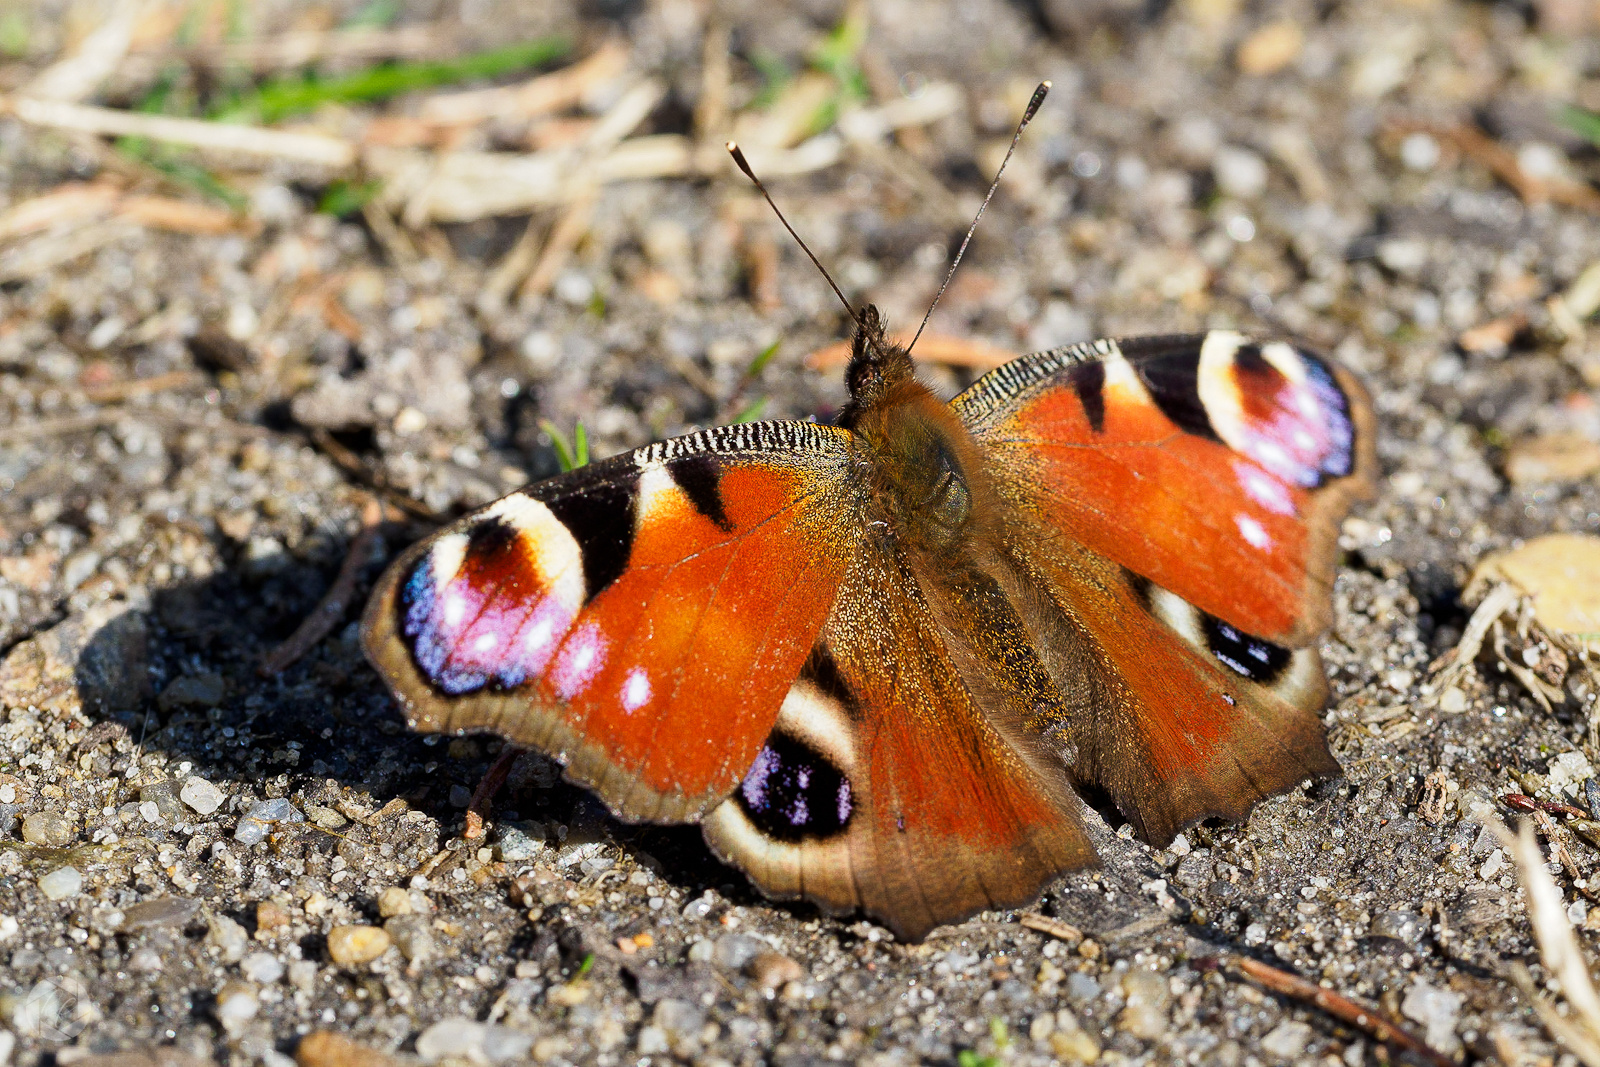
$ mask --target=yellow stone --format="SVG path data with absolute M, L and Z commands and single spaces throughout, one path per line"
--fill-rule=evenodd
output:
M 392 943 L 390 935 L 381 928 L 362 925 L 338 925 L 330 930 L 327 938 L 328 952 L 332 961 L 342 966 L 358 966 L 372 962 L 388 950 Z
M 1236 54 L 1236 63 L 1242 73 L 1257 76 L 1266 76 L 1282 70 L 1299 57 L 1304 45 L 1304 33 L 1295 22 L 1285 21 L 1268 25 L 1254 32 L 1242 42 Z

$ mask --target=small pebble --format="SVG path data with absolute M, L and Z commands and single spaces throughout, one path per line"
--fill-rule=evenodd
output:
M 533 859 L 546 848 L 542 839 L 536 838 L 525 830 L 515 825 L 504 825 L 499 830 L 499 838 L 495 846 L 495 856 L 505 862 L 520 862 Z
M 1213 162 L 1213 172 L 1218 187 L 1224 194 L 1242 200 L 1250 200 L 1258 197 L 1266 190 L 1269 174 L 1267 165 L 1261 156 L 1250 150 L 1236 146 L 1224 145 L 1218 149 Z
M 1122 979 L 1122 988 L 1126 997 L 1126 1004 L 1118 1019 L 1119 1027 L 1144 1040 L 1154 1040 L 1167 1030 L 1167 1012 L 1170 1001 L 1170 991 L 1165 977 L 1152 971 L 1137 969 L 1128 972 Z
M 217 954 L 224 962 L 231 963 L 238 962 L 243 956 L 248 947 L 249 942 L 246 932 L 242 926 L 227 916 L 208 912 L 207 916 L 209 929 L 206 940 L 217 949 Z
M 271 985 L 284 975 L 284 967 L 281 961 L 271 953 L 260 951 L 246 955 L 240 962 L 240 971 L 243 976 L 259 985 Z
M 140 902 L 129 906 L 123 910 L 117 928 L 119 932 L 130 933 L 160 929 L 180 929 L 196 916 L 201 905 L 193 898 L 166 896 Z
M 225 799 L 225 795 L 215 786 L 203 778 L 192 776 L 185 781 L 179 794 L 181 801 L 203 817 L 215 812 Z
M 163 689 L 157 700 L 158 706 L 165 712 L 184 706 L 210 708 L 221 704 L 226 694 L 226 683 L 220 675 L 213 673 L 179 677 Z
M 769 950 L 769 946 L 759 939 L 749 935 L 735 933 L 726 935 L 717 940 L 712 955 L 712 961 L 720 967 L 733 971 L 742 970 L 761 954 Z
M 432 932 L 431 923 L 426 915 L 406 914 L 393 917 L 385 923 L 384 930 L 401 953 L 411 964 L 421 965 L 434 955 L 437 943 Z
M 265 934 L 269 935 L 289 924 L 291 920 L 290 914 L 282 905 L 270 900 L 259 901 L 256 908 L 256 925 L 258 935 Z
M 1423 981 L 1416 981 L 1411 987 L 1401 1004 L 1401 1014 L 1425 1027 L 1425 1042 L 1447 1055 L 1452 1054 L 1462 1046 L 1454 1031 L 1464 1001 L 1461 994 L 1431 985 Z
M 141 813 L 147 822 L 154 824 L 164 822 L 172 826 L 184 820 L 185 813 L 180 802 L 177 783 L 165 779 L 142 786 L 140 790 Z M 150 814 L 151 809 L 157 814 L 153 819 Z
M 327 939 L 328 954 L 332 961 L 342 966 L 356 966 L 372 962 L 382 955 L 393 944 L 390 935 L 381 928 L 362 925 L 338 925 L 330 930 Z
M 304 815 L 286 799 L 280 798 L 256 803 L 240 821 L 234 833 L 235 840 L 247 845 L 257 844 L 282 825 L 304 822 Z
M 777 990 L 792 981 L 801 981 L 805 976 L 805 971 L 799 963 L 784 954 L 769 950 L 760 953 L 752 959 L 745 969 L 760 988 L 766 991 Z
M 81 891 L 83 884 L 82 874 L 73 866 L 64 866 L 39 878 L 37 883 L 40 890 L 49 900 L 66 900 L 77 896 Z
M 236 1032 L 257 1015 L 260 1009 L 260 1002 L 254 988 L 243 982 L 229 982 L 217 994 L 215 1005 L 217 1019 L 224 1029 L 231 1033 Z
M 295 1051 L 295 1061 L 298 1067 L 398 1067 L 399 1061 L 379 1050 L 352 1040 L 345 1036 L 328 1031 L 313 1031 L 301 1040 Z
M 1449 685 L 1439 696 L 1439 709 L 1448 714 L 1458 714 L 1465 711 L 1468 705 L 1466 695 L 1459 687 Z
M 22 822 L 21 835 L 23 840 L 31 844 L 52 848 L 62 848 L 71 845 L 76 838 L 76 833 L 71 822 L 60 814 L 48 811 L 42 811 L 27 816 Z
M 1312 1033 L 1310 1025 L 1299 1021 L 1288 1020 L 1281 1023 L 1271 1031 L 1262 1039 L 1261 1046 L 1263 1050 L 1280 1059 L 1293 1062 L 1300 1058 Z
M 445 1059 L 497 1063 L 522 1057 L 532 1048 L 533 1036 L 505 1026 L 484 1023 L 466 1017 L 452 1017 L 441 1020 L 424 1030 L 416 1039 L 416 1053 L 426 1063 L 434 1063 Z
M 379 915 L 385 919 L 397 916 L 410 914 L 414 911 L 408 890 L 398 887 L 392 886 L 383 890 L 378 897 L 377 904 Z

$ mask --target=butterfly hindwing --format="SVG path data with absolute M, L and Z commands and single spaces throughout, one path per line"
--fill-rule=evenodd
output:
M 1302 648 L 1328 627 L 1338 523 L 1353 500 L 1370 495 L 1375 461 L 1371 412 L 1365 392 L 1349 372 L 1284 342 L 1257 343 L 1232 332 L 1214 331 L 1206 335 L 1099 341 L 1024 357 L 985 376 L 951 404 L 990 456 L 1003 495 L 1012 506 L 1244 632 L 1284 645 Z
M 885 923 L 902 939 L 919 940 L 936 925 L 958 921 L 982 909 L 1022 905 L 1060 872 L 1097 862 L 1078 819 L 1079 805 L 1058 765 L 1051 770 L 966 682 L 952 636 L 923 595 L 924 583 L 900 554 L 869 544 L 847 582 L 814 651 L 784 702 L 776 727 L 739 789 L 704 820 L 705 837 L 717 853 L 740 867 L 771 897 L 810 899 L 832 914 L 861 910 Z
M 526 488 L 462 520 L 414 548 L 384 576 L 364 618 L 364 643 L 416 729 L 440 731 L 492 730 L 515 743 L 539 747 L 566 765 L 569 778 L 593 789 L 620 815 L 637 820 L 677 821 L 694 818 L 728 793 L 750 767 L 833 604 L 860 529 L 846 473 L 849 440 L 842 430 L 801 423 L 761 423 L 711 430 L 643 448 Z

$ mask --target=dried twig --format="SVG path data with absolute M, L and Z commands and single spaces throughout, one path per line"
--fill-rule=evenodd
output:
M 284 131 L 255 126 L 142 113 L 24 97 L 0 100 L 0 115 L 8 111 L 30 125 L 107 136 L 133 136 L 256 157 L 325 166 L 341 170 L 352 167 L 357 161 L 357 149 L 350 141 L 322 134 Z
M 592 194 L 570 205 L 553 226 L 534 266 L 520 289 L 520 294 L 524 299 L 542 296 L 550 287 L 583 237 L 588 232 L 592 218 L 595 199 Z
M 1531 827 L 1525 823 L 1516 835 L 1493 816 L 1480 819 L 1512 856 L 1527 895 L 1527 910 L 1544 966 L 1551 977 L 1557 980 L 1572 1012 L 1563 1016 L 1536 984 L 1525 966 L 1513 964 L 1512 978 L 1530 1001 L 1552 1035 L 1589 1067 L 1600 1067 L 1600 998 L 1578 940 L 1573 933 L 1561 893 L 1547 869 Z
M 310 432 L 313 443 L 340 467 L 368 488 L 380 493 L 387 502 L 412 516 L 437 525 L 442 525 L 444 518 L 424 504 L 393 488 L 379 472 L 374 471 L 353 452 L 337 441 L 329 431 L 322 427 L 313 427 Z
M 29 96 L 56 101 L 77 102 L 91 97 L 105 80 L 113 74 L 128 51 L 138 22 L 150 5 L 142 0 L 122 0 L 99 26 L 81 41 L 71 54 L 53 63 L 28 83 L 23 90 Z
M 1228 955 L 1215 958 L 1216 965 L 1221 969 L 1248 978 L 1272 992 L 1312 1006 L 1356 1028 L 1375 1040 L 1394 1049 L 1413 1053 L 1436 1067 L 1455 1067 L 1454 1060 L 1429 1046 L 1406 1028 L 1388 1018 L 1378 1011 L 1308 980 L 1249 957 Z
M 363 509 L 361 529 L 352 540 L 333 584 L 311 614 L 306 617 L 289 637 L 265 656 L 258 668 L 258 674 L 265 679 L 279 673 L 305 655 L 342 621 L 355 597 L 357 583 L 362 569 L 369 559 L 384 516 L 383 504 L 377 498 L 369 498 Z
M 1066 922 L 1036 913 L 1024 913 L 1019 918 L 1020 925 L 1033 930 L 1044 933 L 1057 939 L 1075 944 L 1082 941 L 1084 937 L 1083 931 Z
M 442 125 L 473 125 L 494 119 L 529 118 L 565 110 L 578 105 L 589 92 L 621 75 L 627 67 L 629 52 L 624 42 L 613 40 L 607 42 L 586 58 L 559 70 L 532 78 L 516 85 L 435 95 L 424 102 L 418 113 L 423 122 Z
M 109 382 L 84 387 L 89 400 L 97 404 L 117 403 L 131 397 L 204 385 L 208 379 L 201 372 L 187 370 L 177 370 L 145 378 Z
M 1526 203 L 1535 204 L 1548 202 L 1600 213 L 1600 191 L 1584 183 L 1561 178 L 1541 178 L 1530 175 L 1521 168 L 1516 153 L 1473 126 L 1463 124 L 1450 126 L 1419 122 L 1397 122 L 1392 127 L 1399 135 L 1421 132 L 1453 147 L 1463 155 L 1483 166 L 1513 189 Z
M 490 817 L 493 798 L 504 784 L 515 761 L 526 750 L 506 743 L 475 789 L 467 809 L 463 837 L 470 842 L 483 838 L 485 831 L 485 821 Z

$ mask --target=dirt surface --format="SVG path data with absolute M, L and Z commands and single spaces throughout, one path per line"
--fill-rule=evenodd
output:
M 843 76 L 817 75 L 850 12 L 832 0 L 767 3 L 622 2 L 399 4 L 394 22 L 448 29 L 459 52 L 561 33 L 577 59 L 618 38 L 631 75 L 662 86 L 634 135 L 682 134 L 715 148 L 735 123 L 794 103 L 805 71 L 833 87 L 802 116 L 826 134 L 843 83 L 845 112 L 956 87 L 950 114 L 892 135 L 836 138 L 837 160 L 771 185 L 851 297 L 875 299 L 894 325 L 918 320 L 1036 81 L 1055 82 L 930 329 L 1021 352 L 1096 336 L 1227 327 L 1299 337 L 1365 375 L 1380 413 L 1381 496 L 1345 525 L 1334 629 L 1322 646 L 1336 696 L 1325 718 L 1345 775 L 1261 805 L 1243 826 L 1198 826 L 1160 853 L 1103 829 L 1109 866 L 1051 888 L 1036 909 L 1083 931 L 1061 940 L 993 913 L 905 947 L 874 926 L 767 903 L 685 829 L 621 826 L 539 757 L 517 761 L 484 840 L 464 841 L 465 809 L 499 742 L 411 735 L 359 650 L 353 611 L 293 667 L 266 679 L 256 669 L 332 586 L 377 485 L 392 506 L 353 572 L 364 590 L 384 560 L 446 517 L 558 468 L 549 430 L 585 425 L 596 456 L 725 419 L 763 400 L 767 417 L 826 417 L 845 397 L 838 371 L 808 369 L 801 357 L 844 336 L 845 319 L 821 280 L 733 171 L 606 183 L 587 211 L 541 206 L 526 239 L 536 251 L 564 218 L 577 239 L 538 291 L 488 299 L 531 216 L 408 220 L 401 204 L 335 217 L 315 210 L 332 179 L 300 164 L 215 165 L 244 207 L 207 233 L 122 207 L 0 232 L 0 1061 L 68 1064 L 122 1050 L 141 1063 L 374 1063 L 311 1032 L 338 1031 L 395 1060 L 754 1063 L 1379 1063 L 1374 1042 L 1326 1015 L 1205 967 L 1219 953 L 1250 954 L 1389 1011 L 1449 1056 L 1551 1064 L 1562 1057 L 1507 976 L 1518 961 L 1540 974 L 1512 866 L 1466 810 L 1470 798 L 1539 790 L 1583 801 L 1591 694 L 1570 673 L 1547 710 L 1488 654 L 1447 694 L 1424 692 L 1429 664 L 1461 636 L 1463 583 L 1483 555 L 1545 531 L 1599 531 L 1600 345 L 1582 325 L 1600 298 L 1573 283 L 1600 258 L 1596 148 L 1557 120 L 1560 105 L 1600 108 L 1600 53 L 1588 4 L 1178 1 L 1174 4 L 876 0 Z M 208 205 L 201 193 L 100 140 L 33 125 L 0 116 L 0 213 L 79 185 Z M 72 46 L 105 5 L 0 5 L 9 55 L 0 88 L 16 93 Z M 265 3 L 238 16 L 244 36 L 333 27 L 374 6 Z M 86 100 L 119 109 L 147 100 L 158 70 L 137 47 Z M 332 106 L 292 122 L 338 136 L 423 107 L 416 93 L 383 106 Z M 1572 838 L 1563 900 L 1590 946 L 1595 846 Z M 485 123 L 460 147 L 510 152 L 563 133 Z M 607 112 L 627 88 L 606 83 L 557 117 L 570 124 Z M 926 377 L 953 394 L 974 372 L 931 364 Z M 179 88 L 211 92 L 204 68 L 179 62 Z

